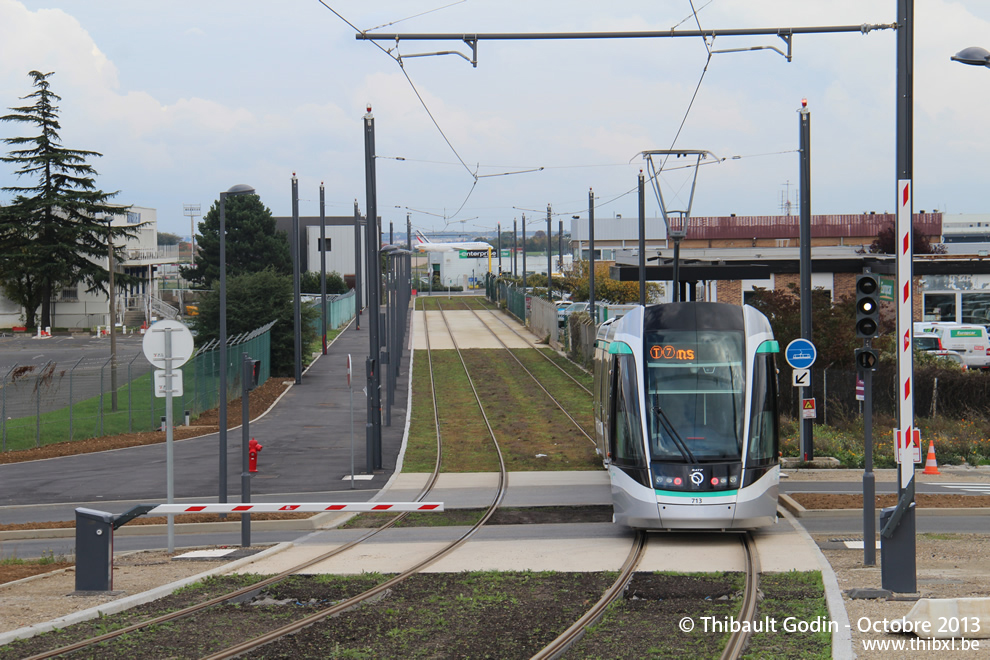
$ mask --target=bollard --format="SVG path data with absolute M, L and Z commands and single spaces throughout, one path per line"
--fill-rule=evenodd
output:
M 189 410 L 185 410 L 184 413 L 184 426 L 190 426 L 191 424 L 191 419 L 190 421 L 191 414 Z

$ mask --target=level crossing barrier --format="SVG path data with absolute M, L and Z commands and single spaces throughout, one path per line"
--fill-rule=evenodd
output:
M 291 503 L 246 503 L 167 504 L 139 505 L 120 515 L 81 507 L 76 509 L 76 560 L 75 585 L 77 593 L 113 592 L 113 531 L 140 515 L 164 515 L 206 513 L 250 513 L 327 512 L 357 513 L 380 512 L 444 512 L 443 502 L 423 502 Z

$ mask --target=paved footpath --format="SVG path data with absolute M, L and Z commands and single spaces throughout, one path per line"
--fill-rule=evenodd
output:
M 366 407 L 364 365 L 370 347 L 365 323 L 359 331 L 352 322 L 303 375 L 301 385 L 292 385 L 278 403 L 268 413 L 250 425 L 250 435 L 264 446 L 259 456 L 259 471 L 252 479 L 253 494 L 285 494 L 351 490 L 351 408 L 346 376 L 346 358 L 350 353 L 353 365 L 353 437 L 355 474 L 366 474 L 365 433 Z M 153 445 L 0 466 L 0 507 L 103 501 L 127 502 L 158 497 L 165 500 L 165 443 Z M 219 433 L 175 442 L 175 497 L 215 501 L 218 495 Z M 392 413 L 392 426 L 382 426 L 383 469 L 368 480 L 355 481 L 356 489 L 379 490 L 394 471 L 406 420 L 409 365 L 409 350 L 403 355 Z M 228 430 L 228 501 L 240 500 L 241 428 Z M 229 408 L 230 419 L 240 419 L 240 408 Z M 71 520 L 71 505 L 64 508 Z M 5 516 L 0 508 L 0 522 Z

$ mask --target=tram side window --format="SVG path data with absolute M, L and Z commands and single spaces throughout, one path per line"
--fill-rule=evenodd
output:
M 613 363 L 613 386 L 612 411 L 609 422 L 611 451 L 613 462 L 622 465 L 643 465 L 645 461 L 642 443 L 643 434 L 640 419 L 638 382 L 633 355 L 615 355 Z
M 758 356 L 755 365 L 753 381 L 752 416 L 747 463 L 749 467 L 770 464 L 776 461 L 779 446 L 778 431 L 776 379 L 775 363 L 771 355 Z

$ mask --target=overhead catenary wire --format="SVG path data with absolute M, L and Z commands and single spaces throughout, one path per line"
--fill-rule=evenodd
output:
M 465 2 L 468 0 L 459 0 L 446 5 L 422 12 L 410 16 L 373 27 L 363 31 L 366 33 L 375 30 L 394 25 L 411 19 L 416 18 L 448 8 Z
M 544 167 L 535 167 L 519 171 L 479 175 L 480 163 L 473 171 L 467 164 L 446 134 L 420 93 L 416 85 L 406 70 L 401 54 L 397 53 L 393 54 L 392 49 L 387 49 L 376 42 L 372 41 L 379 49 L 397 63 L 404 77 L 433 124 L 459 163 L 472 178 L 472 186 L 458 208 L 451 217 L 455 217 L 464 207 L 473 194 L 480 179 L 490 177 L 529 173 L 542 171 Z M 363 31 L 359 29 L 342 15 L 323 0 L 317 1 L 350 27 L 363 34 L 368 34 L 367 30 Z M 412 18 L 460 3 L 456 2 L 407 18 Z M 389 157 L 398 160 L 408 160 L 404 157 Z M 400 19 L 386 25 L 394 24 L 406 19 Z
M 471 170 L 444 132 L 409 75 L 405 68 L 400 55 L 396 55 L 373 40 L 376 47 L 398 64 L 402 73 L 425 111 L 447 145 L 460 163 L 472 178 L 473 182 L 471 189 L 461 206 L 469 199 L 477 183 L 478 179 L 477 173 Z M 358 32 L 365 33 L 325 2 L 325 0 L 316 0 L 350 27 Z

